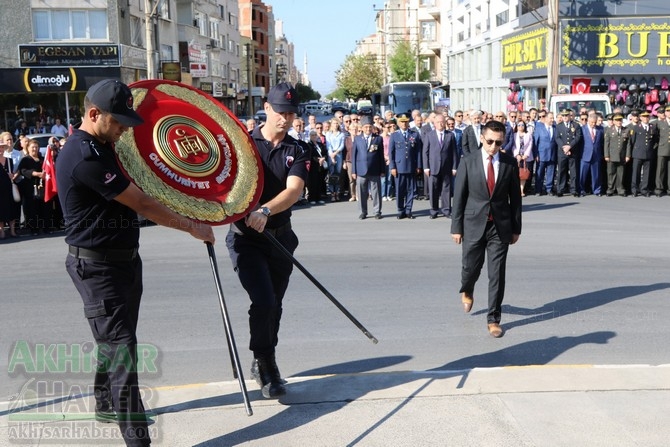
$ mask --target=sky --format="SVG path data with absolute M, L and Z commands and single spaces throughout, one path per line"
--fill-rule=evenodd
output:
M 272 6 L 275 20 L 282 20 L 284 33 L 289 41 L 294 43 L 296 66 L 302 73 L 305 53 L 308 61 L 308 76 L 314 90 L 325 96 L 336 89 L 335 73 L 341 66 L 347 56 L 355 50 L 356 42 L 374 33 L 376 10 L 383 6 L 384 0 L 341 0 L 337 1 L 311 0 L 264 0 L 265 4 Z

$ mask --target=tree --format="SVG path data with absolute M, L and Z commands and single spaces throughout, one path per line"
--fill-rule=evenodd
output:
M 376 63 L 376 59 L 374 55 L 370 54 L 364 55 L 356 55 L 350 54 L 345 60 L 341 67 L 336 73 L 337 87 L 341 90 L 345 97 L 355 99 L 368 98 L 374 93 L 379 91 L 383 82 L 383 73 L 380 65 Z
M 298 94 L 298 98 L 299 98 L 301 102 L 307 102 L 310 100 L 318 100 L 321 98 L 321 94 L 317 91 L 313 90 L 311 86 L 306 85 L 299 83 L 295 84 L 295 88 Z
M 415 81 L 416 77 L 417 55 L 416 46 L 413 48 L 409 41 L 398 41 L 393 53 L 389 58 L 389 65 L 391 72 L 392 82 Z M 427 81 L 430 77 L 430 71 L 423 69 L 419 75 L 419 81 Z M 423 66 L 422 62 L 426 57 L 419 57 L 419 65 Z

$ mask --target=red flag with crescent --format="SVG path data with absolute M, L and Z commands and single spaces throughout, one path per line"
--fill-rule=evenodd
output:
M 591 78 L 573 78 L 572 83 L 572 94 L 582 94 L 590 92 L 590 88 Z
M 57 195 L 57 185 L 55 171 L 55 167 L 53 157 L 53 153 L 52 149 L 48 146 L 42 168 L 43 176 L 42 180 L 44 188 L 44 203 L 48 202 Z
M 176 212 L 187 217 L 214 225 L 231 223 L 245 216 L 258 203 L 263 185 L 262 164 L 252 139 L 240 121 L 217 100 L 206 93 L 179 82 L 163 80 L 146 80 L 130 84 L 137 112 L 145 122 L 126 131 L 115 146 L 117 157 L 126 174 L 138 187 Z

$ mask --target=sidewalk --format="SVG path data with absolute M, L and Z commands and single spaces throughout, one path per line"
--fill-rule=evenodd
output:
M 457 371 L 370 373 L 288 378 L 288 394 L 278 401 L 262 399 L 256 383 L 246 380 L 254 415 L 247 417 L 237 381 L 155 388 L 155 423 L 151 427 L 156 446 L 565 446 L 666 446 L 670 435 L 670 366 L 570 366 L 507 367 Z M 14 445 L 8 438 L 15 423 L 6 417 L 7 403 L 3 403 L 0 412 L 0 445 Z M 88 445 L 74 439 L 62 444 L 45 437 L 23 445 Z M 39 424 L 45 428 L 64 426 L 72 422 L 46 422 Z M 78 422 L 108 429 L 116 426 L 86 421 Z M 89 445 L 104 445 L 104 441 L 99 439 Z

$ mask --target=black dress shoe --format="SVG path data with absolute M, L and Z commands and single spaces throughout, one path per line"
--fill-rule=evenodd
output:
M 631 195 L 634 197 L 638 197 L 639 195 L 639 193 L 635 192 Z
M 365 218 L 367 217 L 366 214 L 362 214 L 364 213 L 360 214 L 358 218 L 361 220 L 367 219 Z
M 556 193 L 555 195 L 558 197 L 563 197 L 563 193 Z
M 374 217 L 374 218 L 378 220 L 382 218 L 382 217 L 381 213 L 376 213 Z
M 446 215 L 445 213 L 445 217 L 449 219 L 451 219 L 451 213 L 447 213 Z
M 650 197 L 651 195 L 651 193 L 647 192 L 645 193 L 644 194 L 645 197 Z
M 397 219 L 403 219 L 407 218 L 407 215 L 403 212 L 397 215 Z
M 110 410 L 103 411 L 101 410 L 96 410 L 95 413 L 95 420 L 102 423 L 118 423 L 118 420 L 114 411 Z
M 607 195 L 606 193 L 607 197 L 612 197 L 613 195 L 613 193 L 607 193 Z
M 407 214 L 407 218 L 410 219 L 415 219 L 415 217 L 411 214 Z
M 429 219 L 436 219 L 437 217 L 437 215 L 435 214 L 431 214 L 429 217 Z
M 266 398 L 277 398 L 286 394 L 286 389 L 285 387 L 286 381 L 281 378 L 275 359 L 274 355 L 270 356 L 254 359 L 252 363 L 251 374 L 251 378 L 255 380 L 261 388 L 262 395 Z

